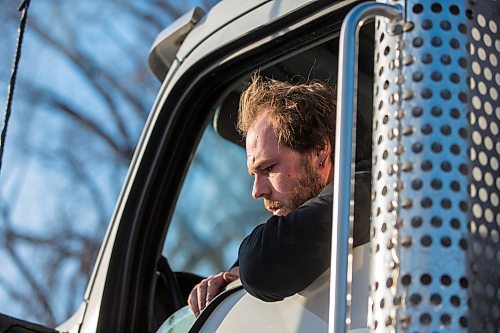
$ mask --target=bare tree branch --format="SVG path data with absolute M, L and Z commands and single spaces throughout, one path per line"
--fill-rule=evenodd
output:
M 19 271 L 30 287 L 39 305 L 43 307 L 43 310 L 47 317 L 48 321 L 55 324 L 55 318 L 53 314 L 52 309 L 48 301 L 48 297 L 43 288 L 36 280 L 32 271 L 31 272 L 24 260 L 19 256 L 14 246 L 15 242 L 12 236 L 10 228 L 6 224 L 3 234 L 4 242 L 4 246 L 7 255 L 9 255 L 11 261 L 14 265 Z M 11 217 L 4 214 L 5 210 L 2 210 L 2 217 L 4 221 L 9 221 Z
M 114 94 L 122 94 L 128 101 L 135 111 L 143 118 L 145 117 L 145 108 L 141 100 L 131 94 L 125 86 L 112 76 L 103 68 L 102 68 L 83 52 L 79 50 L 75 47 L 71 49 L 60 41 L 46 32 L 37 22 L 36 18 L 31 18 L 29 24 L 30 28 L 35 32 L 46 42 L 61 53 L 74 64 L 76 69 L 81 71 L 83 75 L 87 78 L 96 91 L 103 99 L 108 106 L 109 110 L 113 115 L 119 129 L 124 139 L 130 140 L 123 121 L 123 117 L 119 115 L 116 103 L 111 93 L 112 89 Z
M 134 14 L 140 21 L 144 22 L 148 22 L 147 30 L 159 31 L 165 27 L 164 21 L 158 18 L 154 11 L 149 10 L 144 7 L 144 5 L 136 2 L 124 2 L 123 5 L 123 9 Z M 169 15 L 172 17 L 170 18 L 175 18 L 176 16 Z
M 77 108 L 77 105 L 72 104 L 63 97 L 58 95 L 53 91 L 39 85 L 35 85 L 34 83 L 27 83 L 31 91 L 35 92 L 24 97 L 39 105 L 42 103 L 46 104 L 48 110 L 63 112 L 65 114 L 71 119 L 94 134 L 108 144 L 109 147 L 121 158 L 126 162 L 129 161 L 133 153 L 133 145 L 132 147 L 127 140 L 125 148 L 116 142 L 116 138 L 106 132 L 98 122 L 96 119 L 84 115 L 89 113 Z

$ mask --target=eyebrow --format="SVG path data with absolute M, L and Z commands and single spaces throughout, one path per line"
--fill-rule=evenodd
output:
M 252 169 L 257 171 L 265 169 L 264 167 L 263 169 L 263 165 L 269 164 L 273 164 L 273 162 L 271 158 L 263 158 L 263 159 L 255 161 L 254 161 L 253 165 L 254 164 Z M 249 172 L 249 174 L 253 176 L 255 174 L 251 172 L 247 164 L 247 168 Z

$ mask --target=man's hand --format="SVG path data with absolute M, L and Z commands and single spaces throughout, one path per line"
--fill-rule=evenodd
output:
M 234 267 L 228 272 L 222 272 L 216 275 L 210 276 L 202 281 L 194 287 L 189 296 L 188 303 L 195 316 L 198 317 L 201 311 L 206 307 L 208 303 L 218 295 L 226 285 L 239 278 L 239 267 Z

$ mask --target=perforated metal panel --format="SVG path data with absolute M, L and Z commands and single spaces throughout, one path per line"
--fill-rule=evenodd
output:
M 484 332 L 491 333 L 500 331 L 500 244 L 499 240 L 500 228 L 499 199 L 500 185 L 499 169 L 500 149 L 499 131 L 500 119 L 500 107 L 498 97 L 500 90 L 500 73 L 498 63 L 500 59 L 500 4 L 496 1 L 482 1 L 476 1 L 470 6 L 471 14 L 468 22 L 470 63 L 469 69 L 471 96 L 470 130 L 472 145 L 470 153 L 472 178 L 470 187 L 471 207 L 469 246 L 469 266 L 470 324 L 471 332 Z
M 500 113 L 498 98 L 500 79 L 498 67 L 500 48 L 498 27 L 500 9 L 497 1 L 382 1 L 404 6 L 405 21 L 397 25 L 386 24 L 384 20 L 376 20 L 374 108 L 372 211 L 372 244 L 370 313 L 369 324 L 374 332 L 500 332 L 500 222 L 498 205 L 500 184 L 498 167 L 500 151 L 499 135 Z

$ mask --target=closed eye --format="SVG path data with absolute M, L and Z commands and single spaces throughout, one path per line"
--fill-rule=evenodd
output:
M 270 166 L 263 170 L 266 172 L 267 173 L 268 173 L 272 172 L 275 166 L 275 164 L 274 164 Z

